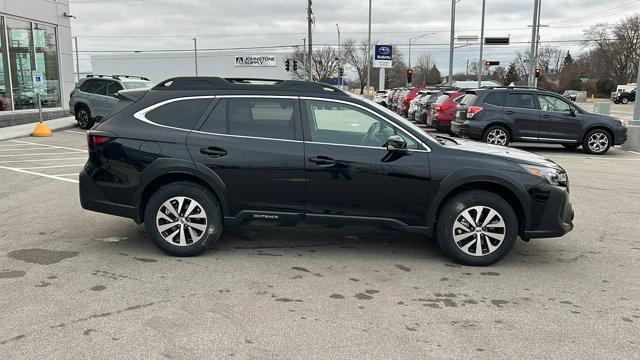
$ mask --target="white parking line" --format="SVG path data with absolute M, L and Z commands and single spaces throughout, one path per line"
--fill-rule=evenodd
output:
M 35 145 L 56 148 L 69 150 L 73 150 L 77 152 L 87 152 L 87 150 L 78 149 L 74 148 L 52 145 L 37 143 L 24 141 L 18 140 L 8 140 L 17 143 Z
M 68 174 L 56 174 L 55 176 L 63 177 L 70 176 L 79 176 L 79 173 L 70 173 Z
M 28 144 L 0 144 L 0 147 L 18 146 L 27 146 L 32 145 L 27 143 Z M 38 144 L 36 145 L 41 145 L 39 144 Z
M 3 166 L 0 166 L 0 169 L 4 169 L 21 173 L 24 173 L 43 177 L 53 179 L 70 182 L 75 183 L 79 183 L 79 180 L 65 178 L 60 176 L 44 174 L 30 171 L 21 169 Z
M 628 152 L 638 155 L 640 155 L 640 152 L 633 151 L 629 150 Z
M 56 153 L 33 153 L 13 154 L 8 154 L 0 155 L 0 157 L 9 157 L 28 156 L 46 156 L 66 154 L 76 154 L 79 152 L 60 152 Z
M 16 151 L 35 150 L 48 150 L 51 148 L 45 147 L 29 147 L 27 148 L 0 148 L 0 152 L 9 151 Z
M 51 161 L 73 160 L 87 160 L 87 157 L 76 157 L 74 158 L 65 158 L 37 159 L 17 160 L 10 160 L 6 161 L 4 160 L 0 161 L 0 163 L 17 163 L 24 162 Z
M 86 164 L 70 164 L 68 165 L 59 165 L 45 166 L 31 167 L 27 167 L 17 168 L 22 170 L 41 169 L 60 168 L 68 167 L 83 166 Z
M 81 131 L 67 130 L 63 131 L 65 132 L 74 133 L 86 135 L 88 133 L 85 131 Z

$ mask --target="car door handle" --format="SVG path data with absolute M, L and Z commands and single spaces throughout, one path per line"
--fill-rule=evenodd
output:
M 317 157 L 312 157 L 308 159 L 309 161 L 314 163 L 318 165 L 319 166 L 328 167 L 333 165 L 337 162 L 335 160 L 329 157 L 323 156 L 319 156 Z
M 200 153 L 214 158 L 221 157 L 227 155 L 227 151 L 223 149 L 214 147 L 211 147 L 207 148 L 202 148 L 200 149 Z
M 512 114 L 515 112 L 510 110 L 505 110 L 505 114 Z
M 544 113 L 543 118 L 547 118 L 547 119 L 551 117 L 549 114 L 545 114 Z

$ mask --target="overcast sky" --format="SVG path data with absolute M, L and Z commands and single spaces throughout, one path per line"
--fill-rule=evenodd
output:
M 306 35 L 306 0 L 70 0 L 71 12 L 78 19 L 72 19 L 72 33 L 78 37 L 82 70 L 90 68 L 87 51 L 193 49 L 193 36 L 198 36 L 198 48 L 203 49 L 258 47 L 275 47 L 270 49 L 237 50 L 238 54 L 267 54 L 284 51 L 289 53 L 294 45 L 301 45 Z M 409 39 L 430 32 L 436 33 L 417 40 L 412 47 L 413 64 L 421 54 L 430 53 L 443 73 L 447 72 L 451 0 L 373 0 L 372 21 L 372 42 L 395 44 L 407 55 Z M 577 54 L 582 48 L 583 29 L 602 21 L 614 22 L 640 10 L 640 0 L 631 1 L 613 0 L 542 0 L 542 23 L 550 26 L 541 30 L 541 41 L 561 41 L 554 44 Z M 533 21 L 533 0 L 487 0 L 485 36 L 511 36 L 512 45 L 485 47 L 485 59 L 502 61 L 504 65 L 513 60 L 516 51 L 527 48 L 531 37 L 531 29 L 526 27 Z M 340 27 L 343 41 L 348 38 L 363 39 L 367 38 L 368 0 L 313 0 L 313 11 L 315 16 L 314 45 L 337 44 L 336 22 Z M 481 0 L 460 0 L 457 6 L 456 35 L 479 35 L 481 19 Z M 467 59 L 478 60 L 479 46 L 456 49 L 454 65 L 456 73 L 465 69 Z

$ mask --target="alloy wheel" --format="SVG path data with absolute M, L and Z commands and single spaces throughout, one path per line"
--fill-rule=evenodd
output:
M 87 112 L 83 109 L 78 112 L 78 123 L 81 128 L 85 128 L 88 125 L 89 121 L 89 116 Z
M 506 225 L 501 215 L 492 208 L 484 206 L 475 206 L 464 210 L 458 216 L 454 222 L 453 227 L 453 238 L 458 248 L 468 255 L 475 256 L 486 256 L 496 251 L 500 246 L 505 238 L 506 230 Z
M 158 210 L 156 216 L 156 227 L 163 239 L 173 245 L 180 246 L 188 246 L 196 243 L 203 238 L 207 229 L 207 216 L 202 206 L 196 200 L 186 197 L 173 197 L 163 203 Z
M 591 135 L 588 140 L 588 145 L 590 150 L 595 153 L 599 153 L 603 151 L 607 148 L 609 141 L 608 137 L 605 133 L 597 132 Z
M 492 129 L 487 135 L 486 142 L 490 144 L 500 145 L 502 146 L 506 145 L 507 141 L 507 134 L 501 129 Z

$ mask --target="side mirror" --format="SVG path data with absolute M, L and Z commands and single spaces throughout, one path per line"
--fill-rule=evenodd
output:
M 406 142 L 401 136 L 397 135 L 391 135 L 387 140 L 386 144 L 387 148 L 388 151 L 393 152 L 406 152 L 407 150 L 407 144 Z
M 574 117 L 576 116 L 576 112 L 574 108 L 570 107 L 569 109 L 565 111 L 565 115 Z

